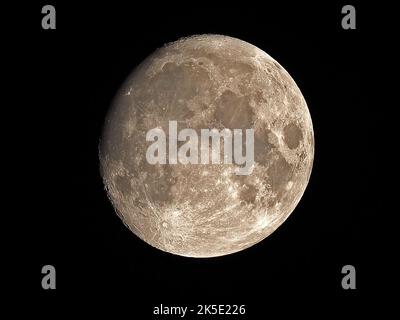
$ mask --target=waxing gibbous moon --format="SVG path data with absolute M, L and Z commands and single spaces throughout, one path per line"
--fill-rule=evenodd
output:
M 306 102 L 296 83 L 282 66 L 265 52 L 243 40 L 221 35 L 199 35 L 180 39 L 157 50 L 140 64 L 129 76 L 117 94 L 107 115 L 99 148 L 100 168 L 107 194 L 115 210 L 126 226 L 143 241 L 163 251 L 189 257 L 212 257 L 226 255 L 243 250 L 266 238 L 286 220 L 301 199 L 310 178 L 314 154 L 314 140 L 312 122 Z M 191 128 L 197 131 L 206 128 L 254 129 L 254 165 L 250 175 L 237 175 L 234 170 L 237 164 L 149 164 L 146 160 L 146 151 L 150 143 L 146 139 L 146 133 L 153 128 L 160 128 L 167 132 L 169 121 L 177 121 L 178 129 Z

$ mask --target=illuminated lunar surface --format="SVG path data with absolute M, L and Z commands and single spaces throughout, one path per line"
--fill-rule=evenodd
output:
M 230 254 L 247 248 L 266 238 L 285 221 L 301 199 L 310 177 L 314 153 L 314 138 L 311 118 L 305 101 L 295 82 L 279 63 L 257 47 L 238 39 L 219 35 L 200 35 L 178 40 L 157 50 L 137 67 L 127 79 L 116 96 L 107 115 L 99 148 L 101 172 L 107 193 L 117 213 L 127 227 L 135 234 L 150 245 L 167 252 L 188 257 L 212 257 Z M 254 171 L 249 175 L 235 175 L 235 164 L 186 165 L 180 164 L 151 165 L 146 160 L 146 151 L 151 142 L 146 141 L 146 132 L 153 128 L 163 128 L 167 134 L 169 120 L 178 120 L 178 131 L 185 128 L 192 128 L 199 132 L 205 128 L 254 129 Z

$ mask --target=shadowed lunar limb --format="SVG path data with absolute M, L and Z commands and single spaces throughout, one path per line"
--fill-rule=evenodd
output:
M 102 177 L 109 197 L 117 213 L 128 228 L 145 242 L 157 248 L 174 254 L 191 257 L 214 257 L 238 252 L 251 246 L 267 237 L 282 224 L 294 209 L 302 196 L 309 180 L 314 156 L 314 138 L 311 118 L 305 101 L 298 87 L 282 66 L 267 54 L 253 45 L 235 38 L 218 35 L 200 35 L 178 40 L 157 50 L 137 67 L 127 79 L 116 96 L 106 118 L 99 150 Z M 160 128 L 167 132 L 169 121 L 177 121 L 179 130 L 192 127 L 198 134 L 204 128 L 254 129 L 254 168 L 250 175 L 235 175 L 236 164 L 148 164 L 145 154 L 149 144 L 145 135 L 152 128 Z

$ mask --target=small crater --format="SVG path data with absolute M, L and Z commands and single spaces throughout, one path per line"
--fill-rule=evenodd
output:
M 291 181 L 289 181 L 286 186 L 286 190 L 290 190 L 293 186 L 293 182 Z
M 169 224 L 165 221 L 162 222 L 162 227 L 166 229 L 169 227 Z

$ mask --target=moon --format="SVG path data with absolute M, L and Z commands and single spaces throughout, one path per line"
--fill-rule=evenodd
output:
M 235 38 L 221 35 L 195 35 L 172 42 L 157 50 L 143 61 L 128 77 L 114 98 L 106 117 L 99 146 L 100 170 L 107 194 L 116 212 L 127 227 L 142 240 L 156 248 L 177 255 L 200 258 L 221 256 L 238 252 L 252 246 L 269 236 L 285 221 L 298 204 L 306 188 L 311 174 L 314 155 L 314 137 L 311 117 L 305 100 L 299 88 L 286 70 L 274 59 L 256 46 Z M 246 175 L 235 175 L 236 164 L 149 164 L 146 160 L 146 153 L 149 143 L 146 139 L 146 132 L 153 128 L 161 128 L 168 133 L 168 121 L 177 121 L 179 129 L 192 128 L 199 132 L 204 128 L 254 129 L 254 162 L 252 174 Z

